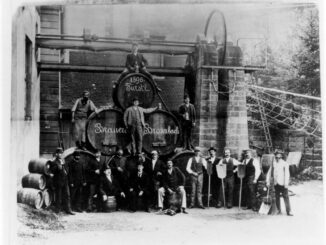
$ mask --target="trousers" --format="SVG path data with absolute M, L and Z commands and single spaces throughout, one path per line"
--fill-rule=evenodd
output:
M 195 200 L 197 195 L 197 201 L 199 206 L 203 206 L 202 201 L 202 197 L 203 179 L 203 175 L 202 173 L 197 176 L 191 176 L 191 184 L 192 188 L 191 193 L 191 206 L 194 206 L 195 204 Z
M 117 81 L 118 82 L 119 82 L 127 75 L 131 73 L 134 73 L 134 71 L 132 71 L 127 68 L 125 68 L 120 75 Z M 151 79 L 153 79 L 151 74 L 148 72 L 146 68 L 139 68 L 139 73 L 140 73 L 150 78 Z
M 281 212 L 280 201 L 280 194 L 282 194 L 284 201 L 286 209 L 287 214 L 289 214 L 291 211 L 290 203 L 288 193 L 288 189 L 283 186 L 277 184 L 276 186 L 275 184 L 275 191 L 276 205 L 279 212 Z
M 234 181 L 234 176 L 230 176 L 232 177 L 228 177 L 224 178 L 224 184 L 226 201 L 226 205 L 229 206 L 233 206 L 233 199 Z M 221 205 L 223 202 L 223 193 L 222 184 L 221 184 L 219 192 L 218 204 Z
M 250 208 L 256 208 L 257 203 L 256 201 L 255 184 L 253 183 L 255 175 L 254 177 L 254 175 L 252 176 L 245 177 L 244 182 L 244 186 L 245 192 L 244 190 L 244 195 L 246 202 L 247 207 Z
M 182 122 L 182 126 L 183 144 L 184 148 L 190 150 L 192 149 L 192 127 L 193 129 L 192 122 L 189 120 L 183 120 Z
M 165 197 L 169 198 L 171 194 L 167 191 L 166 191 L 164 187 L 162 187 L 158 189 L 158 206 L 159 208 L 163 208 L 164 197 Z M 181 197 L 181 208 L 186 208 L 186 193 L 184 188 L 177 187 L 176 193 L 180 195 Z
M 63 209 L 62 208 L 62 201 L 64 206 L 65 211 L 71 211 L 70 191 L 68 184 L 66 184 L 62 186 L 55 186 L 55 197 L 56 203 L 55 201 L 56 207 L 59 210 Z
M 136 124 L 138 125 L 130 125 L 129 127 L 129 131 L 131 136 L 132 142 L 132 152 L 135 156 L 136 153 L 139 154 L 142 152 L 142 148 L 143 132 L 143 128 L 141 124 Z

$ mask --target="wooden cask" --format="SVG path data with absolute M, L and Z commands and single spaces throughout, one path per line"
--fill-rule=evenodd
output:
M 115 196 L 108 196 L 106 201 L 103 202 L 103 211 L 105 212 L 109 212 L 116 211 L 116 209 L 117 205 Z
M 22 188 L 24 189 L 20 189 L 17 193 L 17 202 L 29 205 L 37 209 L 41 209 L 41 208 L 43 204 L 43 196 L 41 191 L 36 189 L 30 188 Z
M 145 116 L 145 124 L 143 140 L 143 147 L 145 152 L 149 153 L 153 150 L 157 150 L 161 156 L 168 155 L 174 152 L 180 139 L 181 133 L 180 125 L 178 121 L 174 115 L 166 111 L 162 110 L 157 110 Z
M 24 176 L 23 175 L 22 182 L 22 187 L 25 188 L 32 188 L 36 189 L 43 190 L 46 188 L 46 179 L 44 175 L 35 173 L 31 173 L 33 174 L 28 174 Z
M 28 165 L 28 169 L 30 173 L 36 173 L 49 175 L 50 164 L 50 160 L 43 158 L 39 158 L 37 159 L 32 159 L 30 160 Z
M 87 133 L 86 133 L 88 141 L 93 148 L 99 150 L 103 153 L 109 154 L 115 151 L 117 147 L 124 148 L 130 143 L 131 139 L 125 127 L 123 120 L 123 114 L 120 110 L 114 109 L 104 109 L 106 108 L 100 110 L 96 113 L 91 114 L 87 126 Z
M 53 192 L 51 190 L 47 189 L 46 189 L 42 191 L 43 199 L 43 206 L 46 208 L 50 207 L 53 201 Z
M 139 105 L 142 107 L 147 108 L 151 107 L 155 98 L 156 93 L 156 89 L 152 80 L 140 73 L 131 73 L 125 77 L 114 87 L 113 92 L 113 100 L 116 105 L 124 110 L 133 104 L 133 100 L 136 96 L 139 100 Z

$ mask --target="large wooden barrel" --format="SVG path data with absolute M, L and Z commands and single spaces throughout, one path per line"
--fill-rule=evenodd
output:
M 80 161 L 83 163 L 84 167 L 87 167 L 88 163 L 93 160 L 95 160 L 95 155 L 92 153 L 88 151 L 79 150 L 80 154 Z M 77 151 L 77 148 L 75 146 L 64 151 L 62 157 L 65 161 L 66 163 L 70 162 L 73 158 L 73 154 L 76 149 Z
M 105 109 L 105 108 L 98 111 L 98 113 L 94 113 L 90 115 L 87 126 L 87 138 L 92 147 L 99 150 L 103 153 L 110 153 L 116 150 L 116 147 L 120 147 L 125 148 L 129 144 L 131 140 L 129 134 L 128 134 L 123 121 L 123 113 L 119 110 L 109 108 Z
M 144 130 L 143 145 L 145 152 L 149 153 L 153 150 L 157 150 L 160 155 L 168 155 L 174 152 L 175 148 L 176 148 L 181 136 L 181 131 L 180 126 L 178 121 L 174 115 L 166 111 L 161 110 L 157 110 L 145 116 L 145 121 L 146 121 Z
M 51 190 L 47 189 L 46 189 L 42 191 L 43 199 L 43 206 L 46 208 L 50 206 L 51 206 L 51 205 L 53 201 L 53 194 Z
M 43 190 L 46 188 L 46 179 L 44 175 L 35 173 L 31 173 L 33 174 L 28 174 L 24 176 L 23 175 L 22 182 L 22 187 L 25 188 L 32 188 L 36 189 Z
M 103 202 L 103 211 L 105 212 L 109 212 L 116 211 L 116 209 L 117 205 L 115 196 L 108 196 L 106 201 Z
M 28 165 L 28 169 L 30 173 L 36 173 L 49 175 L 50 164 L 50 160 L 43 158 L 39 158 L 37 159 L 32 159 L 30 160 Z
M 42 207 L 43 203 L 43 199 L 42 192 L 39 190 L 31 188 L 22 188 L 24 189 L 20 189 L 17 193 L 17 202 L 20 203 L 27 204 L 37 209 L 39 209 Z
M 139 101 L 139 105 L 142 107 L 147 108 L 151 107 L 156 95 L 156 89 L 152 80 L 144 75 L 140 73 L 132 73 L 123 78 L 115 87 L 113 90 L 113 99 L 115 104 L 119 107 L 123 109 L 127 108 L 133 104 L 133 98 L 138 96 Z

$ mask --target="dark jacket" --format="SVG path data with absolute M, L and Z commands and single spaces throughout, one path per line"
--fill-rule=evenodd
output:
M 50 162 L 50 173 L 52 173 L 54 175 L 52 180 L 53 182 L 54 187 L 61 187 L 68 184 L 68 178 L 69 170 L 68 165 L 64 163 L 63 166 L 60 161 L 60 160 L 57 158 Z M 63 158 L 62 161 L 64 162 Z
M 86 181 L 85 172 L 85 168 L 82 162 L 83 161 L 77 161 L 74 159 L 72 159 L 69 163 L 68 161 L 69 170 L 70 170 L 68 175 L 69 183 L 70 184 L 74 184 L 75 186 L 80 185 L 87 182 Z
M 163 175 L 163 185 L 165 189 L 171 188 L 174 192 L 179 186 L 185 186 L 185 180 L 186 180 L 185 176 L 178 167 L 174 167 L 172 168 L 172 172 L 170 175 L 166 169 Z
M 132 174 L 129 180 L 129 188 L 133 188 L 136 193 L 137 191 L 137 193 L 141 191 L 146 192 L 148 192 L 150 187 L 150 180 L 148 175 L 143 171 L 141 179 L 139 176 L 138 178 L 138 172 Z
M 109 163 L 110 168 L 112 169 L 112 173 L 114 174 L 118 172 L 118 168 L 120 167 L 124 172 L 126 169 L 126 164 L 127 158 L 123 156 L 115 156 Z
M 126 69 L 127 67 L 129 71 L 135 71 L 136 62 L 138 64 L 139 68 L 141 68 L 146 67 L 148 62 L 147 61 L 141 53 L 137 52 L 137 55 L 135 55 L 132 53 L 131 53 L 127 55 L 126 64 L 125 63 Z
M 86 181 L 89 183 L 94 184 L 98 184 L 100 180 L 100 175 L 95 173 L 96 170 L 101 170 L 105 162 L 105 158 L 103 157 L 101 157 L 99 162 L 95 159 L 91 159 L 88 163 L 86 169 Z
M 103 174 L 100 179 L 100 184 L 99 191 L 101 195 L 114 196 L 118 195 L 122 192 L 122 188 L 121 190 L 119 183 L 115 177 L 111 175 L 111 179 L 112 181 L 110 182 L 107 177 Z
M 164 162 L 158 159 L 153 170 L 152 165 L 152 160 L 149 160 L 145 162 L 144 170 L 152 180 L 158 180 L 162 179 L 157 175 L 158 172 L 162 172 L 160 173 L 163 174 L 166 168 Z
M 189 115 L 189 122 L 190 120 L 193 124 L 196 120 L 196 113 L 195 108 L 193 104 L 189 104 L 189 107 L 188 107 L 184 104 L 182 104 L 179 108 L 179 113 L 182 117 L 182 121 L 185 121 L 184 116 L 187 111 L 188 111 Z

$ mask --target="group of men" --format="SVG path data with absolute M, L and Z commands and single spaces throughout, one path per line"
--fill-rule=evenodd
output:
M 82 212 L 84 208 L 88 212 L 104 210 L 105 204 L 110 196 L 114 196 L 117 204 L 116 209 L 127 209 L 133 212 L 142 209 L 147 212 L 152 208 L 157 208 L 160 213 L 165 208 L 170 208 L 173 204 L 177 212 L 187 213 L 187 203 L 185 186 L 186 182 L 186 177 L 182 171 L 169 160 L 165 163 L 159 159 L 158 151 L 152 151 L 150 160 L 142 154 L 137 158 L 133 157 L 129 158 L 125 157 L 122 150 L 118 150 L 117 155 L 108 159 L 102 156 L 100 152 L 95 152 L 95 158 L 86 163 L 80 160 L 80 151 L 76 150 L 73 154 L 73 158 L 66 162 L 62 157 L 63 150 L 59 147 L 55 153 L 55 157 L 50 165 L 50 169 L 55 195 L 55 212 L 62 210 L 69 214 L 74 214 L 73 211 Z M 235 174 L 239 165 L 245 165 L 244 192 L 246 208 L 257 212 L 257 204 L 255 186 L 261 173 L 259 162 L 251 156 L 251 150 L 246 151 L 245 158 L 240 162 L 231 157 L 230 149 L 224 149 L 224 156 L 221 160 L 216 157 L 216 148 L 209 148 L 209 155 L 207 159 L 201 156 L 200 148 L 195 147 L 195 157 L 190 157 L 187 163 L 186 172 L 190 175 L 191 189 L 190 208 L 198 207 L 204 209 L 202 200 L 203 180 L 204 172 L 211 168 L 216 171 L 217 166 L 225 165 L 226 175 L 222 180 L 224 183 L 227 208 L 232 208 Z M 281 192 L 285 202 L 287 214 L 292 216 L 291 212 L 287 188 L 289 183 L 289 166 L 282 158 L 281 153 L 277 153 L 272 167 L 267 175 L 267 184 L 273 175 L 274 180 L 277 207 L 280 213 L 280 194 Z M 223 207 L 223 190 L 221 186 L 218 197 L 217 208 Z

